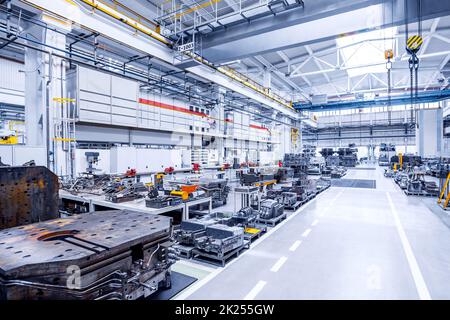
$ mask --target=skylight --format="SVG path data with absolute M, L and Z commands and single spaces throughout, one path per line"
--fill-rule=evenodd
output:
M 395 36 L 397 32 L 397 27 L 390 28 L 382 29 L 356 34 L 347 36 L 336 39 L 337 45 L 341 50 L 342 57 L 346 62 L 345 66 L 351 69 L 346 69 L 349 77 L 353 77 L 370 73 L 382 73 L 386 72 L 385 60 L 384 55 L 384 51 L 388 49 L 395 49 Z M 359 67 L 359 66 L 367 65 L 364 67 Z

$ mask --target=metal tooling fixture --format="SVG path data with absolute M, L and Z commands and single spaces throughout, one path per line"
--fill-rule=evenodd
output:
M 306 172 L 309 162 L 310 157 L 306 154 L 303 153 L 299 154 L 285 154 L 284 157 L 283 164 L 285 167 L 289 167 L 293 169 L 294 171 L 294 177 L 296 177 L 300 176 L 302 172 Z
M 170 240 L 172 232 L 172 219 L 167 217 L 124 210 L 115 210 L 82 214 L 74 217 L 53 220 L 5 230 L 0 233 L 0 299 L 125 299 L 130 300 L 151 295 L 161 287 L 171 287 L 171 274 L 170 267 L 175 258 Z
M 197 238 L 204 236 L 207 226 L 217 224 L 217 221 L 210 219 L 200 219 L 202 220 L 190 219 L 192 220 L 182 221 L 179 229 L 174 231 L 174 237 L 177 242 L 183 245 L 194 245 Z
M 262 200 L 260 214 L 259 220 L 268 220 L 276 218 L 284 214 L 284 206 L 277 201 L 268 199 L 263 201 Z M 294 193 L 294 197 L 296 198 L 296 196 Z
M 202 251 L 209 253 L 213 253 L 219 257 L 223 257 L 227 253 L 244 245 L 244 229 L 240 227 L 232 226 L 232 227 L 220 224 L 210 226 L 206 226 L 205 235 L 197 239 L 195 243 L 196 248 Z
M 341 161 L 340 165 L 346 167 L 355 167 L 357 163 L 358 160 L 357 155 L 358 150 L 355 146 L 354 144 L 349 144 L 349 146 L 345 148 L 339 148 L 338 153 Z
M 235 187 L 234 192 L 235 193 L 234 200 L 234 212 L 236 212 L 243 208 L 250 207 L 257 207 L 258 212 L 260 209 L 261 195 L 259 191 L 259 187 L 247 186 L 242 187 Z
M 228 184 L 228 180 L 224 179 L 217 179 L 201 178 L 199 182 L 199 188 L 205 192 L 207 197 L 212 197 L 213 207 L 215 207 L 226 204 L 230 188 L 227 184 Z
M 135 182 L 127 179 L 126 181 L 122 181 L 118 187 L 114 187 L 105 194 L 105 200 L 115 203 L 118 203 L 135 200 L 136 199 L 143 198 L 148 191 L 149 191 L 147 187 L 141 182 Z
M 41 166 L 21 166 L 19 167 L 0 167 L 0 229 L 9 228 L 51 219 L 58 218 L 58 192 L 59 190 L 58 177 L 45 167 Z

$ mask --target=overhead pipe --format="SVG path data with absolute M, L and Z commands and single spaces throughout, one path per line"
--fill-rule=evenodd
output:
M 294 110 L 292 103 L 286 101 L 280 97 L 274 95 L 266 92 L 264 87 L 250 80 L 240 77 L 236 71 L 230 68 L 221 67 L 217 67 L 202 57 L 194 53 L 188 52 L 187 55 L 197 61 L 211 68 L 244 85 L 266 97 L 280 104 L 289 109 Z M 96 0 L 79 0 L 88 5 L 104 13 L 151 37 L 173 49 L 173 42 L 138 22 L 120 13 L 113 8 Z
M 79 0 L 84 3 L 89 5 L 95 9 L 96 9 L 130 26 L 131 27 L 144 33 L 158 41 L 163 43 L 168 46 L 172 46 L 174 44 L 166 38 L 150 28 L 119 12 L 106 4 L 101 2 L 97 0 Z
M 69 51 L 54 47 L 36 40 L 19 35 L 18 38 L 34 43 L 38 45 L 45 46 L 49 48 L 54 50 L 59 51 L 68 55 L 73 55 L 68 57 L 64 55 L 60 55 L 52 53 L 54 56 L 69 60 L 75 63 L 92 67 L 99 68 L 99 66 L 93 66 L 88 63 L 75 59 L 74 56 L 88 61 L 95 62 L 95 60 L 90 58 L 83 54 L 78 53 L 71 51 L 70 53 Z M 171 91 L 178 94 L 186 95 L 185 90 L 178 88 L 176 84 L 171 83 L 165 85 L 157 84 L 160 89 Z M 249 111 L 245 110 L 244 105 L 239 106 L 233 101 L 228 100 L 227 102 L 238 110 L 251 114 Z M 21 42 L 21 46 L 36 50 L 45 53 L 49 54 L 51 52 L 41 49 L 22 43 Z M 269 120 L 277 122 L 281 124 L 290 125 L 290 124 L 284 122 L 276 119 L 261 115 L 263 118 L 267 118 Z M 120 69 L 119 66 L 115 66 L 106 61 L 101 61 L 101 64 L 111 67 L 118 70 Z M 127 69 L 127 72 L 136 76 L 143 78 L 142 74 Z M 205 97 L 199 96 L 193 98 L 203 101 L 209 101 Z M 178 90 L 181 89 L 181 92 L 172 89 L 168 90 L 167 85 L 169 85 Z M 114 74 L 118 74 L 119 73 L 109 70 L 105 70 L 106 72 Z M 0 32 L 7 32 L 5 31 L 0 29 Z M 210 100 L 209 103 L 215 102 Z M 122 72 L 119 76 L 123 76 Z M 148 82 L 149 78 L 145 78 Z M 46 27 L 45 25 L 40 27 Z M 133 78 L 131 79 L 138 80 Z

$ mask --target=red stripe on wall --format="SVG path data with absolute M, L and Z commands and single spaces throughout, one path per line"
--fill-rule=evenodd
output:
M 264 127 L 251 124 L 250 123 L 250 127 L 253 128 L 263 130 L 269 131 L 269 129 Z
M 204 113 L 200 112 L 192 111 L 188 109 L 167 104 L 151 100 L 140 98 L 139 103 L 153 106 L 165 109 L 170 110 L 181 112 L 198 116 L 204 117 L 208 117 L 209 116 Z

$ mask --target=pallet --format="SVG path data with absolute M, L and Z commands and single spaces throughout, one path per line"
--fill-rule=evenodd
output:
M 323 188 L 318 189 L 317 194 L 319 194 L 328 189 L 328 187 L 329 189 L 331 185 L 326 185 L 328 186 L 324 186 Z
M 296 210 L 302 205 L 303 205 L 303 202 L 301 201 L 297 201 L 294 205 L 290 206 L 285 206 L 285 210 L 295 211 Z
M 428 193 L 423 191 L 421 192 L 411 192 L 405 189 L 404 188 L 404 193 L 408 196 L 415 196 L 432 197 L 438 197 L 438 195 Z
M 259 229 L 262 230 L 258 233 L 254 234 L 248 233 L 244 233 L 244 239 L 249 241 L 251 242 L 255 241 L 255 240 L 260 238 L 266 231 L 266 229 Z
M 257 222 L 263 224 L 267 226 L 273 227 L 279 223 L 283 220 L 287 218 L 287 213 L 283 213 L 283 214 L 275 218 L 269 219 L 268 220 L 259 218 L 258 217 Z
M 216 254 L 204 252 L 204 251 L 194 248 L 192 251 L 192 259 L 198 261 L 205 262 L 224 267 L 226 263 L 233 259 L 238 257 L 244 250 L 250 248 L 250 241 L 244 240 L 243 245 L 229 252 L 221 257 L 217 256 Z
M 315 193 L 313 193 L 307 197 L 307 201 L 311 200 L 315 198 L 317 194 L 317 192 Z

